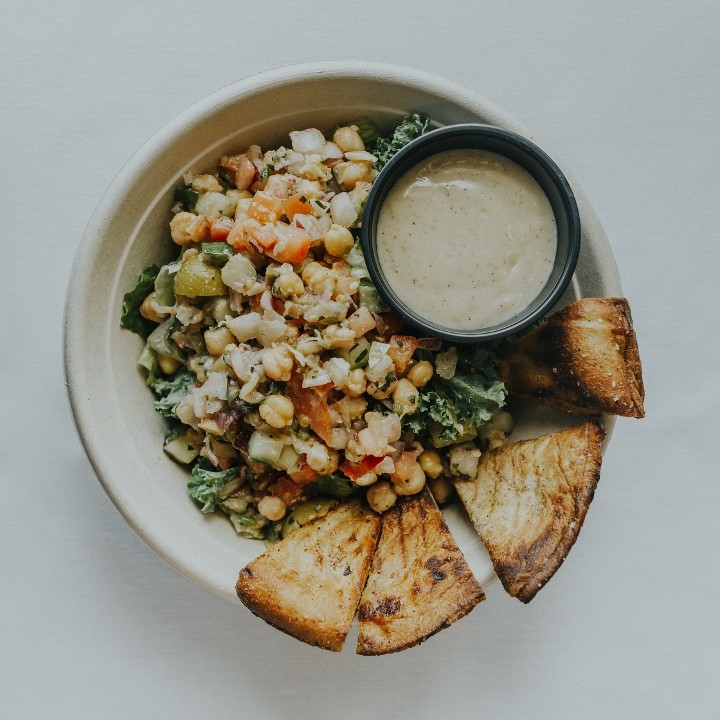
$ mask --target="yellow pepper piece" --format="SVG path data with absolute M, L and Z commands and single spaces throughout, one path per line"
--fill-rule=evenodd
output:
M 185 253 L 181 266 L 176 275 L 174 283 L 175 294 L 188 297 L 202 297 L 221 296 L 226 294 L 227 289 L 222 280 L 220 268 L 204 262 L 203 255 L 196 251 L 191 250 Z

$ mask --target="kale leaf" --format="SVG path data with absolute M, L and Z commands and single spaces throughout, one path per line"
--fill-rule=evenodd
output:
M 192 498 L 203 504 L 201 511 L 205 513 L 211 513 L 222 501 L 219 494 L 223 487 L 236 476 L 238 472 L 237 467 L 222 471 L 214 470 L 212 465 L 205 458 L 201 458 L 195 465 L 192 470 L 191 476 L 187 484 L 188 492 Z
M 122 313 L 120 323 L 123 328 L 133 331 L 142 337 L 147 338 L 156 327 L 155 323 L 143 317 L 140 313 L 140 307 L 145 299 L 154 289 L 154 283 L 160 269 L 157 265 L 151 265 L 141 273 L 134 287 L 123 296 Z
M 410 430 L 416 433 L 420 433 L 428 429 L 433 423 L 437 424 L 437 436 L 442 440 L 452 441 L 459 437 L 463 430 L 462 426 L 458 421 L 458 416 L 451 402 L 433 390 L 421 393 L 417 409 L 414 414 L 405 416 L 403 426 L 405 430 Z
M 454 376 L 449 379 L 444 379 L 435 374 L 428 386 L 421 392 L 417 411 L 404 419 L 404 429 L 418 433 L 429 429 L 437 440 L 452 442 L 461 436 L 469 427 L 478 428 L 488 422 L 496 410 L 504 406 L 507 393 L 504 384 L 497 379 L 497 355 L 493 346 L 481 345 L 468 345 L 457 348 L 458 361 Z
M 374 167 L 379 170 L 403 147 L 427 131 L 429 123 L 429 118 L 423 114 L 415 112 L 404 117 L 391 136 L 378 138 L 368 149 L 379 159 Z
M 152 390 L 157 394 L 159 398 L 154 404 L 155 409 L 162 415 L 166 417 L 175 417 L 174 409 L 177 405 L 188 393 L 190 387 L 195 383 L 195 376 L 186 369 L 181 369 L 169 378 L 157 378 L 148 383 Z
M 504 384 L 497 380 L 488 381 L 479 373 L 474 374 L 462 372 L 456 372 L 455 376 L 449 380 L 438 379 L 435 384 L 440 388 L 451 403 L 459 420 L 476 428 L 480 427 L 491 419 L 493 413 L 505 404 L 506 391 Z

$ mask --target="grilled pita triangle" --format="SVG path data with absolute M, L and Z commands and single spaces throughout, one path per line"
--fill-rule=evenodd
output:
M 576 540 L 598 482 L 601 462 L 601 445 L 605 433 L 594 421 L 586 421 L 583 425 L 529 440 L 512 443 L 482 454 L 476 476 L 472 479 L 455 481 L 456 490 L 489 553 L 497 575 L 508 593 L 526 603 L 548 582 L 562 563 Z
M 240 571 L 236 589 L 239 598 L 252 612 L 279 629 L 304 642 L 333 651 L 341 650 L 354 617 L 380 531 L 381 517 L 355 500 L 338 504 L 323 517 L 303 526 L 270 548 Z
M 511 394 L 533 398 L 544 404 L 568 412 L 593 413 L 605 412 L 617 415 L 640 418 L 644 416 L 644 390 L 640 359 L 629 306 L 625 298 L 586 298 L 572 303 L 551 316 L 513 344 L 507 355 L 500 362 L 498 374 Z
M 426 487 L 421 494 L 401 498 L 396 505 L 384 514 L 381 534 L 359 608 L 359 628 L 357 652 L 363 655 L 377 655 L 399 651 L 416 645 L 470 612 L 485 596 L 448 529 L 429 491 Z

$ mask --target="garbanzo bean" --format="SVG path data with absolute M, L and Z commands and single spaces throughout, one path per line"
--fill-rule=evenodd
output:
M 454 492 L 454 487 L 447 477 L 443 476 L 429 479 L 427 482 L 429 488 L 434 498 L 438 504 L 442 504 L 448 501 Z
M 294 405 L 290 399 L 282 395 L 270 395 L 259 405 L 259 413 L 263 420 L 269 425 L 274 428 L 281 429 L 291 424 L 294 416 Z
M 419 393 L 415 385 L 406 378 L 402 378 L 397 383 L 392 395 L 394 403 L 400 407 L 403 415 L 410 415 L 415 413 L 418 407 L 419 401 Z
M 337 224 L 332 224 L 325 234 L 324 239 L 325 248 L 328 253 L 336 257 L 343 257 L 351 250 L 354 245 L 354 239 L 349 229 Z
M 397 495 L 413 495 L 419 493 L 423 488 L 426 481 L 426 477 L 424 472 L 418 463 L 414 467 L 412 472 L 407 480 L 398 481 L 393 484 L 393 489 Z
M 313 443 L 307 452 L 306 457 L 307 464 L 314 470 L 324 475 L 328 475 L 334 472 L 338 468 L 339 454 L 336 450 L 331 450 L 321 443 Z
M 265 495 L 258 503 L 257 508 L 261 515 L 272 521 L 276 521 L 281 519 L 285 516 L 287 509 L 285 502 L 281 498 L 270 495 Z
M 423 451 L 418 458 L 421 467 L 427 476 L 431 478 L 437 478 L 443 471 L 440 456 L 435 450 L 428 449 Z
M 205 331 L 204 336 L 205 344 L 208 351 L 213 357 L 221 357 L 227 345 L 235 342 L 235 337 L 227 327 L 222 326 L 215 328 L 209 329 Z
M 360 151 L 365 149 L 365 145 L 363 140 L 358 131 L 357 126 L 345 126 L 337 129 L 333 135 L 333 141 L 343 152 Z
M 411 367 L 406 376 L 407 378 L 415 387 L 420 388 L 424 387 L 432 377 L 433 373 L 433 366 L 429 361 L 424 360 L 417 363 Z
M 293 357 L 285 346 L 280 345 L 268 348 L 263 354 L 262 361 L 265 372 L 268 378 L 279 381 L 287 381 L 290 379 L 293 367 Z
M 387 481 L 379 481 L 369 487 L 366 495 L 369 506 L 376 512 L 383 513 L 392 507 L 397 500 L 398 495 L 394 490 L 392 484 Z

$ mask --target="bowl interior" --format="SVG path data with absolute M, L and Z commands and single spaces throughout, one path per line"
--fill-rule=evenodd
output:
M 410 70 L 371 63 L 322 63 L 275 70 L 240 81 L 198 103 L 154 136 L 124 167 L 98 206 L 79 247 L 68 289 L 65 319 L 65 367 L 70 401 L 81 438 L 102 485 L 127 521 L 154 550 L 185 575 L 220 596 L 238 603 L 234 590 L 238 570 L 265 548 L 260 542 L 238 538 L 225 518 L 202 514 L 186 493 L 187 470 L 173 463 L 162 451 L 165 422 L 153 409 L 151 396 L 135 364 L 143 345 L 141 338 L 119 327 L 123 294 L 132 287 L 140 271 L 152 263 L 163 263 L 178 254 L 167 231 L 174 188 L 181 184 L 183 173 L 213 171 L 220 155 L 256 143 L 267 148 L 289 143 L 288 131 L 315 126 L 325 131 L 365 114 L 386 130 L 411 110 L 429 114 L 435 126 L 479 121 L 526 133 L 514 120 L 488 102 L 449 82 Z M 605 236 L 590 205 L 582 198 L 583 227 L 587 235 L 576 277 L 563 298 L 569 301 L 581 295 L 606 295 L 619 293 L 619 280 Z M 445 516 L 480 583 L 489 584 L 495 577 L 487 554 L 459 507 L 450 509 Z M 518 406 L 516 437 L 531 436 L 576 422 L 563 415 Z
M 495 126 L 476 124 L 463 124 L 441 128 L 419 138 L 395 155 L 383 169 L 373 186 L 364 213 L 362 231 L 363 247 L 370 273 L 379 291 L 393 308 L 409 322 L 422 331 L 456 342 L 480 342 L 494 340 L 519 332 L 543 316 L 562 294 L 569 283 L 577 263 L 581 240 L 581 231 L 579 213 L 572 189 L 559 167 L 544 151 L 523 136 Z M 464 331 L 445 327 L 423 317 L 395 294 L 378 259 L 376 231 L 383 204 L 392 187 L 416 164 L 438 153 L 461 149 L 472 149 L 488 151 L 508 158 L 527 170 L 540 186 L 548 198 L 555 217 L 557 229 L 557 247 L 553 268 L 545 286 L 533 301 L 510 319 L 481 329 Z

